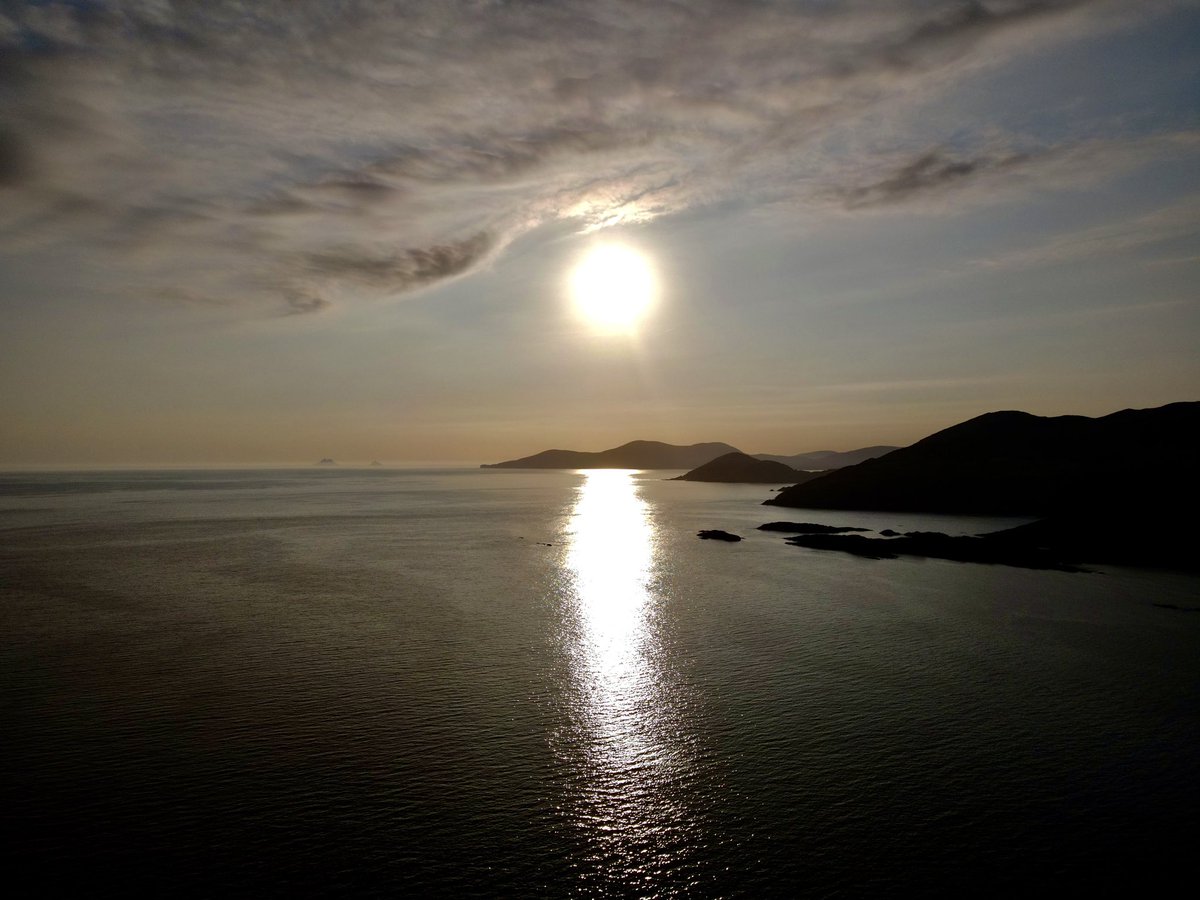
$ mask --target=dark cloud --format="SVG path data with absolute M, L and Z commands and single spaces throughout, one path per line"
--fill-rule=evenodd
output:
M 14 133 L 0 126 L 0 188 L 15 186 L 26 180 L 32 173 L 32 160 L 31 155 L 23 140 Z
M 941 150 L 935 149 L 926 152 L 899 167 L 882 179 L 868 184 L 837 189 L 835 193 L 846 208 L 853 209 L 902 203 L 915 197 L 959 185 L 973 178 L 992 175 L 1018 166 L 1030 160 L 1030 154 L 1018 153 L 1001 156 L 980 156 L 969 158 L 954 158 L 946 156 Z
M 898 65 L 915 65 L 929 54 L 949 49 L 961 52 L 991 33 L 1009 29 L 1025 24 L 1034 19 L 1049 17 L 1090 5 L 1102 5 L 1095 0 L 1011 0 L 1007 2 L 986 2 L 982 0 L 960 0 L 958 2 L 932 6 L 930 16 L 917 24 L 899 40 L 884 49 L 883 58 L 890 63 Z
M 392 291 L 400 292 L 461 274 L 485 258 L 494 245 L 493 236 L 481 232 L 465 240 L 423 248 L 415 248 L 388 255 L 367 255 L 354 248 L 308 254 L 305 260 L 307 271 L 317 276 L 360 281 Z
M 321 312 L 331 307 L 332 303 L 328 300 L 320 297 L 293 293 L 289 293 L 285 296 L 287 307 L 284 316 L 303 315 Z

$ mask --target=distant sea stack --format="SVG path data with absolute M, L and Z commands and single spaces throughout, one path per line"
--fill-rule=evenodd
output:
M 580 468 L 679 469 L 692 469 L 725 454 L 739 452 L 732 446 L 722 443 L 704 443 L 685 446 L 672 445 L 659 442 L 638 440 L 605 451 L 593 452 L 566 450 L 549 450 L 527 457 L 494 464 L 483 464 L 481 468 L 573 469 Z
M 1197 499 L 1196 435 L 1200 435 L 1200 402 L 1183 402 L 1152 409 L 1126 410 L 1099 418 L 1078 416 L 1044 417 L 1013 411 L 989 413 L 931 435 L 916 444 L 790 487 L 765 501 L 765 505 L 805 508 L 879 510 L 1038 516 L 1089 511 L 1110 515 L 1163 508 L 1192 509 Z
M 672 480 L 726 483 L 795 484 L 815 477 L 814 473 L 800 472 L 779 462 L 758 459 L 736 451 L 716 458 Z

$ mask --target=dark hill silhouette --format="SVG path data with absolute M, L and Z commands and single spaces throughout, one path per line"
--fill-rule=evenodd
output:
M 536 469 L 611 468 L 656 469 L 692 469 L 730 452 L 739 452 L 732 446 L 722 443 L 703 443 L 685 446 L 672 445 L 660 442 L 637 440 L 608 450 L 595 452 L 564 450 L 549 450 L 527 457 L 494 464 L 484 464 L 481 468 L 532 468 Z
M 868 459 L 879 457 L 899 448 L 888 445 L 880 445 L 848 451 L 837 451 L 825 450 L 796 454 L 791 456 L 767 454 L 752 454 L 757 459 L 775 461 L 799 470 L 829 470 L 857 464 Z
M 673 480 L 728 483 L 759 483 L 792 484 L 815 478 L 815 473 L 800 472 L 781 463 L 758 459 L 736 451 L 721 456 L 704 464 Z
M 1107 513 L 1149 512 L 1166 503 L 1189 511 L 1197 496 L 1195 436 L 1200 434 L 1200 402 L 1188 402 L 1141 410 L 1126 410 L 1095 419 L 1080 416 L 1044 417 L 1013 411 L 989 413 L 931 435 L 916 444 L 783 490 L 764 504 L 802 508 L 861 509 L 1039 516 L 1063 512 L 1075 514 L 1091 510 Z

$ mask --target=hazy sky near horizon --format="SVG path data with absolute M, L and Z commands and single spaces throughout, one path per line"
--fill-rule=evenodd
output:
M 1193 0 L 846 0 L 646 2 L 409 2 L 0 1 L 0 465 L 449 460 L 485 462 L 557 447 L 600 450 L 635 438 L 729 442 L 749 452 L 787 452 L 905 443 L 990 409 L 1094 415 L 1200 397 L 1200 9 Z M 567 287 L 571 270 L 598 242 L 635 247 L 657 271 L 658 301 L 633 333 L 603 334 L 575 313 Z

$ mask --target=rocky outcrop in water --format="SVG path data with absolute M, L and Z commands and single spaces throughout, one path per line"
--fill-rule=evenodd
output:
M 835 534 L 853 532 L 866 532 L 871 529 L 845 526 L 831 526 L 814 523 L 798 523 L 782 521 L 768 523 L 758 526 L 758 530 L 797 534 Z
M 870 559 L 894 559 L 901 555 L 980 563 L 999 564 L 1027 568 L 1079 572 L 1086 570 L 1063 559 L 1061 555 L 1053 550 L 1021 542 L 1009 542 L 993 539 L 989 536 L 951 536 L 935 532 L 913 532 L 898 538 L 869 538 L 858 535 L 808 534 L 785 539 L 788 544 L 812 549 L 835 550 Z
M 1183 512 L 1163 512 L 1156 521 L 1108 520 L 1088 515 L 1052 517 L 1009 529 L 972 536 L 949 536 L 941 532 L 912 531 L 900 536 L 892 529 L 881 530 L 879 538 L 827 533 L 801 534 L 785 539 L 788 544 L 814 549 L 833 550 L 873 559 L 894 559 L 902 555 L 1073 572 L 1087 571 L 1084 565 L 1120 565 L 1160 567 L 1200 572 L 1200 555 L 1196 554 Z
M 715 540 L 729 542 L 739 542 L 743 539 L 739 536 L 719 529 L 712 529 L 697 531 L 697 535 L 700 539 L 707 540 Z

